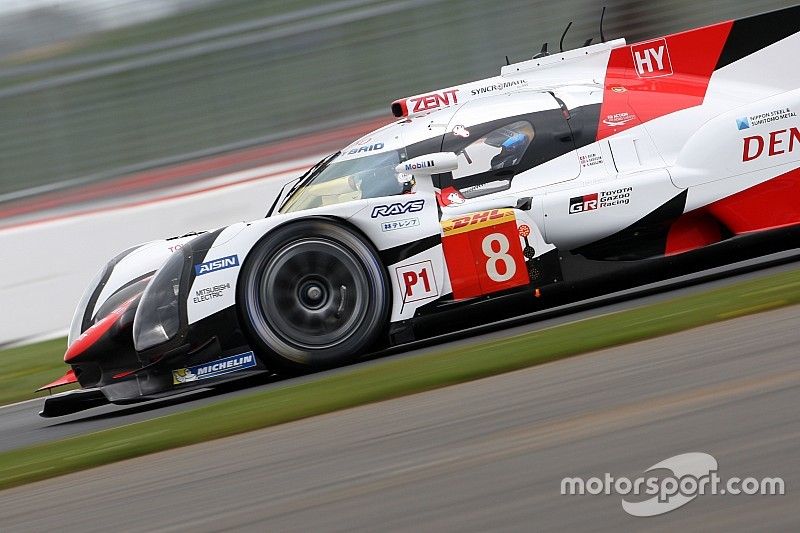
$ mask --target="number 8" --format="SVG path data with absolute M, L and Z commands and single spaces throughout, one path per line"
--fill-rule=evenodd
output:
M 494 233 L 486 236 L 482 242 L 482 250 L 487 258 L 486 269 L 487 274 L 491 280 L 498 283 L 507 281 L 516 275 L 516 264 L 513 257 L 507 253 L 510 249 L 510 245 L 507 237 L 500 233 Z M 499 273 L 497 267 L 497 262 L 503 262 L 505 269 L 504 275 Z M 499 244 L 499 250 L 495 251 L 492 244 L 496 242 Z

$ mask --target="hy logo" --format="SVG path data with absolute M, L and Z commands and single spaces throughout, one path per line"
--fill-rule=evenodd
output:
M 229 256 L 195 265 L 194 267 L 196 275 L 198 276 L 211 273 L 220 270 L 237 266 L 239 265 L 238 255 Z
M 750 127 L 750 123 L 748 118 L 746 117 L 742 117 L 744 118 L 737 118 L 736 121 L 737 127 L 739 131 L 743 130 L 751 128 Z
M 662 38 L 652 41 L 631 46 L 631 50 L 634 64 L 637 75 L 641 78 L 648 78 L 673 75 L 673 71 L 669 52 L 666 40 Z

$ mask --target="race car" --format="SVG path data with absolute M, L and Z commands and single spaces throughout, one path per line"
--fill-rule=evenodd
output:
M 383 348 L 418 339 L 431 324 L 485 322 L 498 315 L 480 310 L 493 303 L 515 301 L 545 307 L 565 293 L 577 298 L 644 282 L 654 270 L 664 275 L 795 245 L 800 216 L 800 73 L 793 61 L 800 53 L 800 6 L 628 45 L 621 38 L 504 66 L 499 76 L 397 100 L 390 107 L 398 119 L 323 160 L 283 189 L 263 219 L 137 246 L 112 258 L 88 287 L 74 314 L 64 361 L 71 367 L 66 376 L 42 388 L 78 382 L 82 388 L 47 398 L 42 416 L 58 416 L 109 402 L 118 404 L 153 399 L 262 373 L 291 374 L 346 364 Z M 527 306 L 503 304 L 503 310 L 514 314 Z

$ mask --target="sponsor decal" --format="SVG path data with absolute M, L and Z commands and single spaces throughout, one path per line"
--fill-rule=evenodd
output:
M 764 136 L 760 135 L 751 136 L 743 138 L 743 152 L 742 161 L 746 162 L 761 158 L 765 153 L 767 157 L 773 157 L 793 152 L 797 146 L 800 146 L 800 129 L 793 127 L 789 129 L 783 129 L 774 131 Z
M 381 223 L 381 230 L 384 232 L 410 228 L 419 226 L 420 223 L 418 218 L 406 218 L 408 219 L 395 220 Z
M 619 127 L 624 125 L 631 121 L 636 119 L 636 116 L 637 115 L 625 112 L 620 113 L 611 114 L 606 117 L 602 122 L 606 125 L 612 127 Z
M 196 304 L 223 297 L 225 291 L 231 288 L 229 282 L 224 284 L 217 285 L 195 291 L 195 295 L 192 302 Z
M 492 92 L 505 90 L 510 88 L 517 87 L 527 86 L 528 84 L 527 80 L 517 80 L 513 81 L 503 82 L 496 83 L 475 89 L 471 89 L 471 95 L 476 96 Z
M 449 105 L 458 103 L 458 93 L 459 89 L 452 89 L 440 92 L 409 99 L 409 100 L 413 105 L 413 113 L 416 113 L 430 110 Z
M 239 266 L 239 262 L 237 254 L 194 265 L 196 275 L 198 276 L 229 268 Z
M 442 221 L 442 228 L 445 236 L 458 234 L 467 231 L 472 231 L 476 229 L 489 227 L 507 222 L 511 220 L 515 220 L 513 209 L 505 208 L 477 212 L 461 216 L 448 220 Z
M 631 51 L 636 72 L 640 78 L 649 78 L 673 75 L 673 70 L 666 39 L 659 39 L 631 46 Z
M 469 131 L 462 125 L 457 125 L 453 127 L 452 133 L 455 135 L 464 138 L 468 138 L 470 135 Z
M 446 197 L 448 204 L 463 204 L 465 201 L 464 197 L 457 191 L 452 191 L 447 194 Z
M 420 169 L 434 167 L 435 163 L 432 159 L 427 161 L 423 161 L 414 163 L 407 163 L 403 169 L 407 172 Z
M 629 204 L 632 190 L 632 187 L 628 187 L 610 191 L 605 191 L 571 198 L 569 204 L 569 214 L 573 214 L 605 208 Z
M 705 452 L 690 452 L 667 458 L 647 468 L 642 475 L 632 478 L 614 476 L 608 472 L 588 478 L 578 477 L 564 477 L 561 481 L 560 494 L 568 496 L 600 495 L 613 495 L 620 497 L 622 509 L 630 515 L 638 517 L 649 517 L 661 515 L 681 508 L 700 496 L 726 495 L 730 496 L 745 495 L 749 496 L 758 495 L 767 496 L 784 495 L 786 490 L 784 478 L 778 477 L 764 477 L 760 478 L 733 476 L 723 480 L 718 473 L 720 467 L 715 457 Z
M 587 211 L 595 210 L 598 206 L 598 196 L 597 192 L 592 194 L 570 198 L 569 213 L 572 214 Z
M 422 262 L 396 268 L 396 275 L 403 294 L 403 302 L 407 303 L 437 297 L 439 296 L 438 286 L 435 278 L 433 266 L 431 260 L 427 260 Z
M 257 366 L 256 359 L 252 351 L 224 358 L 198 365 L 184 368 L 176 369 L 172 371 L 174 385 L 207 379 Z
M 459 205 L 464 203 L 465 199 L 463 196 L 455 187 L 449 186 L 437 193 L 437 197 L 440 205 L 445 206 L 453 205 L 454 204 Z
M 739 131 L 753 127 L 793 118 L 796 118 L 796 113 L 789 108 L 780 108 L 764 113 L 738 118 L 736 120 L 737 127 Z
M 443 233 L 442 242 L 451 287 L 456 300 L 475 297 L 528 284 L 530 281 L 521 244 L 520 229 L 517 224 L 514 209 L 506 208 L 474 213 L 442 222 Z
M 169 248 L 167 249 L 172 253 L 183 248 L 183 244 L 175 244 L 177 245 L 167 247 Z
M 462 194 L 454 187 L 448 187 L 441 192 L 442 205 L 451 205 L 453 204 L 460 205 L 467 201 Z
M 353 148 L 347 152 L 348 156 L 353 154 L 370 152 L 374 151 L 378 151 L 384 148 L 386 144 L 380 142 L 369 145 L 365 145 Z
M 530 227 L 525 224 L 521 224 L 518 228 L 519 235 L 524 238 L 528 237 L 530 235 L 531 231 Z
M 407 202 L 400 202 L 384 205 L 374 206 L 371 217 L 374 218 L 398 215 L 422 211 L 425 204 L 425 200 L 414 200 Z
M 587 154 L 579 156 L 581 167 L 590 167 L 599 165 L 603 164 L 603 160 L 602 155 L 594 153 Z

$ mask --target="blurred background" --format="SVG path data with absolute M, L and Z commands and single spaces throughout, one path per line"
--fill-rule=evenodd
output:
M 108 259 L 133 244 L 262 217 L 282 184 L 318 159 L 392 119 L 389 105 L 398 98 L 496 75 L 505 61 L 529 60 L 547 41 L 554 52 L 566 23 L 575 22 L 565 40 L 565 49 L 580 47 L 588 37 L 598 41 L 602 2 L 586 0 L 535 1 L 531 0 L 293 0 L 0 0 L 0 245 L 5 261 L 0 261 L 0 347 L 63 334 L 85 285 Z M 606 39 L 625 37 L 630 42 L 791 5 L 786 1 L 607 0 Z
M 514 61 L 528 59 L 547 40 L 555 50 L 562 30 L 571 19 L 574 23 L 564 47 L 578 47 L 591 36 L 598 40 L 601 3 L 588 0 L 535 1 L 527 0 L 337 0 L 2 0 L 0 10 L 0 209 L 2 204 L 59 187 L 100 180 L 143 169 L 268 142 L 378 116 L 389 117 L 389 103 L 398 97 L 497 74 L 507 55 Z M 657 3 L 641 0 L 609 0 L 605 26 L 606 38 L 626 37 L 629 42 L 791 4 L 777 0 L 722 1 L 664 0 Z

